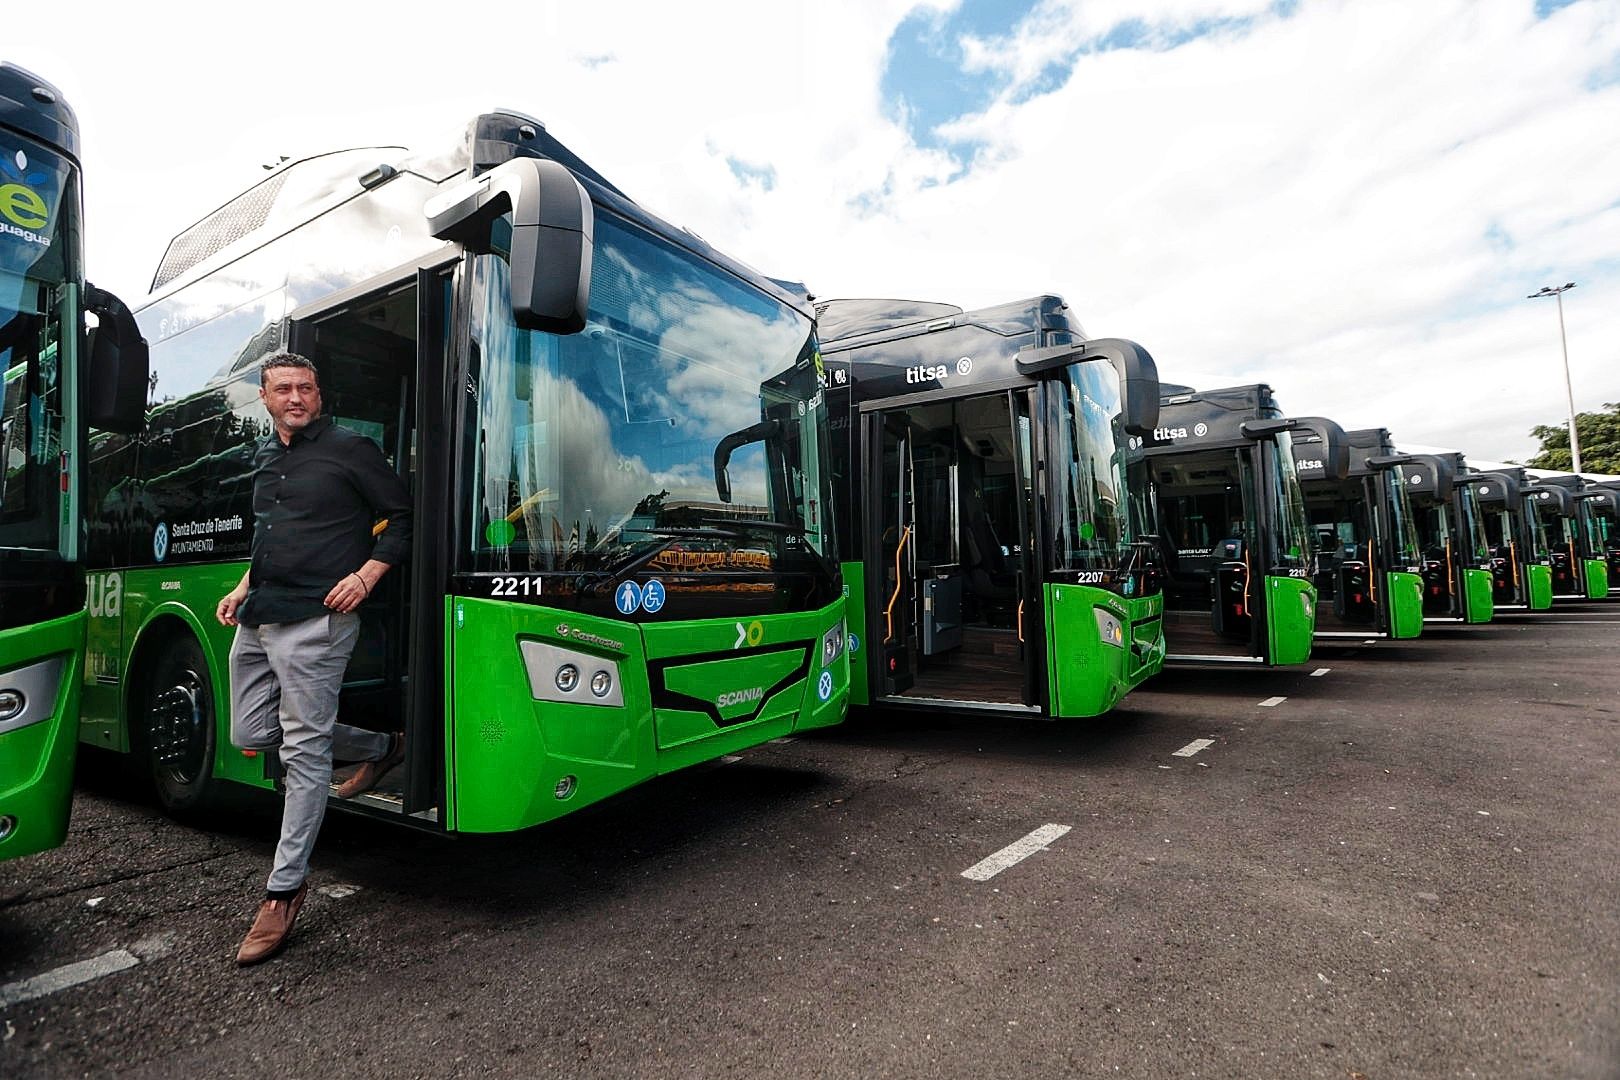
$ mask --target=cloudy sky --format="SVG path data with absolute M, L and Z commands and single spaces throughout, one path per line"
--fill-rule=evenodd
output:
M 500 3 L 388 7 L 282 0 L 241 18 L 215 3 L 122 4 L 88 18 L 78 34 L 7 35 L 3 56 L 57 83 L 79 114 L 85 142 L 91 278 L 136 303 L 169 237 L 262 177 L 263 162 L 353 145 L 435 146 L 458 134 L 473 114 L 498 106 L 527 111 L 644 205 L 770 274 L 804 280 L 818 296 L 894 296 L 979 306 L 1050 291 L 1065 296 L 1091 335 L 1132 337 L 1153 352 L 1163 379 L 1207 387 L 1268 381 L 1289 413 L 1329 415 L 1347 427 L 1386 425 L 1404 442 L 1458 447 L 1481 458 L 1519 458 L 1536 449 L 1527 429 L 1567 415 L 1554 302 L 1525 298 L 1544 284 L 1579 283 L 1564 299 L 1576 405 L 1584 411 L 1620 395 L 1620 0 L 820 0 L 809 2 Z

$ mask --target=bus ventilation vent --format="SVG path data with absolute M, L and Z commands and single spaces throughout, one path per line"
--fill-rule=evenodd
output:
M 505 724 L 499 720 L 487 719 L 481 723 L 480 734 L 484 742 L 491 744 L 497 744 L 503 741 L 506 731 Z
M 279 193 L 286 175 L 285 171 L 269 178 L 240 195 L 175 237 L 167 248 L 152 282 L 151 291 L 156 291 L 191 268 L 264 224 Z

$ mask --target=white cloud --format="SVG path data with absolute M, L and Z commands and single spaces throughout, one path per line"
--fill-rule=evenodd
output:
M 637 200 L 765 272 L 802 279 L 824 296 L 896 295 L 979 306 L 1046 291 L 1065 295 L 1089 331 L 1141 340 L 1172 381 L 1270 381 L 1289 410 L 1391 428 L 1402 441 L 1449 444 L 1495 459 L 1531 453 L 1530 425 L 1560 420 L 1564 405 L 1555 311 L 1523 297 L 1544 283 L 1581 282 L 1565 301 L 1578 407 L 1620 399 L 1620 211 L 1613 183 L 1620 165 L 1620 2 L 1584 0 L 1537 22 L 1531 0 L 1432 0 L 1414 3 L 1304 2 L 1284 18 L 1260 0 L 1121 0 L 1045 4 L 1009 39 L 964 42 L 970 66 L 1006 94 L 948 131 L 980 149 L 966 176 L 946 153 L 917 147 L 879 94 L 889 37 L 909 3 L 488 5 L 440 24 L 291 0 L 246 34 L 202 3 L 168 5 L 163 19 L 135 4 L 102 12 L 91 35 L 7 44 L 12 58 L 59 84 L 84 121 L 92 277 L 136 300 L 169 237 L 263 175 L 258 162 L 346 145 L 397 141 L 420 147 L 455 137 L 473 114 L 500 104 L 528 111 Z M 1023 100 L 1044 72 L 1130 18 L 1146 29 L 1142 48 L 1088 53 L 1053 92 Z M 1177 31 L 1213 19 L 1249 20 L 1173 48 Z M 734 176 L 728 157 L 775 173 L 770 187 Z

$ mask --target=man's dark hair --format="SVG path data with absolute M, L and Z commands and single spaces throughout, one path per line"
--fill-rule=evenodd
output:
M 262 360 L 259 365 L 262 383 L 265 376 L 271 368 L 296 368 L 308 370 L 315 378 L 317 385 L 319 385 L 319 373 L 315 365 L 307 358 L 299 354 L 284 351 L 270 354 Z

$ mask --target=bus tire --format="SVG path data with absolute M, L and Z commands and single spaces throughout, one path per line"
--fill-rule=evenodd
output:
M 216 730 L 214 695 L 205 658 L 196 640 L 187 633 L 163 643 L 142 688 L 143 741 L 146 761 L 160 804 L 175 814 L 194 810 L 203 804 L 211 789 Z

